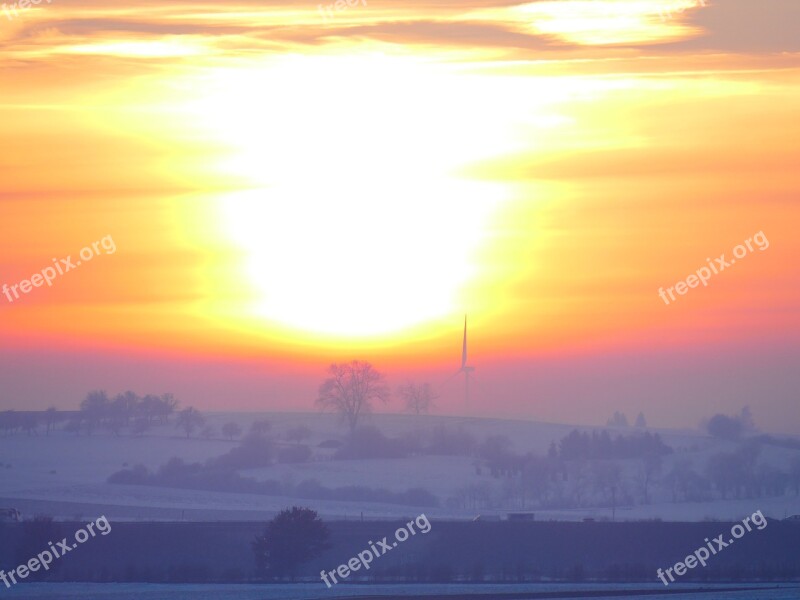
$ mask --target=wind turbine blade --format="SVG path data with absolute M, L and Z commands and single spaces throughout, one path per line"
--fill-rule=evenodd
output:
M 462 361 L 461 366 L 462 370 L 466 365 L 467 361 L 467 317 L 465 314 L 464 329 L 463 339 L 462 354 Z
M 446 383 L 452 380 L 462 373 L 464 369 L 460 369 L 454 373 L 447 378 L 444 383 Z

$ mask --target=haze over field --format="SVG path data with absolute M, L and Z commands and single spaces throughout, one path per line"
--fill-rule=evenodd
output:
M 54 415 L 54 425 L 47 432 L 42 423 L 33 433 L 9 428 L 6 414 L 0 414 L 0 506 L 14 506 L 26 515 L 47 514 L 63 520 L 100 512 L 116 521 L 169 521 L 266 520 L 287 505 L 308 505 L 326 518 L 399 518 L 424 510 L 432 519 L 471 520 L 479 515 L 498 519 L 514 512 L 535 511 L 537 520 L 579 521 L 583 519 L 691 521 L 740 519 L 757 505 L 769 518 L 780 519 L 800 513 L 800 438 L 780 439 L 748 432 L 745 437 L 727 438 L 724 427 L 705 432 L 651 429 L 644 424 L 587 429 L 528 421 L 407 415 L 376 415 L 363 421 L 352 435 L 335 415 L 294 413 L 207 413 L 188 429 L 181 415 L 140 427 L 103 419 L 89 428 L 89 412 L 81 424 L 75 415 Z

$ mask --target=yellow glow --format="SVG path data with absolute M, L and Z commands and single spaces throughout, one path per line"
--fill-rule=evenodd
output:
M 93 43 L 89 44 L 65 46 L 59 49 L 59 53 L 70 54 L 83 54 L 136 57 L 141 58 L 158 58 L 192 56 L 203 53 L 201 48 L 178 40 L 166 39 L 162 41 L 129 41 L 123 40 Z
M 693 31 L 681 22 L 681 17 L 687 10 L 703 6 L 700 0 L 548 0 L 479 12 L 479 17 L 510 20 L 521 25 L 522 29 L 538 34 L 554 35 L 568 42 L 587 45 L 624 44 L 640 42 L 659 42 L 684 38 Z
M 485 185 L 467 186 L 445 181 L 415 187 L 411 182 L 388 190 L 354 185 L 332 198 L 321 181 L 304 185 L 265 189 L 225 197 L 220 203 L 223 221 L 231 238 L 245 253 L 244 272 L 255 292 L 251 306 L 253 314 L 285 326 L 320 334 L 340 336 L 366 336 L 394 331 L 448 314 L 458 306 L 460 288 L 477 273 L 471 265 L 497 196 Z
M 479 165 L 523 152 L 549 152 L 561 147 L 606 147 L 609 141 L 601 131 L 596 138 L 579 134 L 582 124 L 574 119 L 599 99 L 633 88 L 633 81 L 600 77 L 552 78 L 519 73 L 491 74 L 407 56 L 364 52 L 350 55 L 292 56 L 249 64 L 246 68 L 212 70 L 178 85 L 205 93 L 183 104 L 180 113 L 222 149 L 215 160 L 217 173 L 241 182 L 246 190 L 222 194 L 218 199 L 217 220 L 223 239 L 239 251 L 237 293 L 247 300 L 236 317 L 258 328 L 301 330 L 317 336 L 368 337 L 390 333 L 467 311 L 495 293 L 474 287 L 497 276 L 486 271 L 496 228 L 502 228 L 503 208 L 519 198 L 520 188 L 513 180 L 475 179 Z M 477 114 L 492 115 L 489 119 L 475 120 Z
M 395 185 L 395 181 L 413 179 L 419 184 L 430 178 L 442 177 L 465 164 L 508 150 L 515 125 L 506 111 L 498 112 L 490 123 L 475 120 L 474 115 L 479 106 L 496 106 L 501 98 L 514 113 L 523 107 L 519 98 L 500 97 L 504 90 L 488 90 L 482 77 L 459 74 L 411 57 L 363 53 L 356 55 L 310 56 L 288 56 L 239 69 L 223 69 L 193 83 L 206 94 L 187 108 L 218 142 L 230 149 L 230 158 L 221 167 L 253 185 L 272 185 L 290 182 L 307 182 L 310 177 L 330 186 L 356 178 L 363 185 Z
M 468 282 L 478 276 L 475 260 L 500 204 L 509 198 L 505 185 L 467 180 L 461 173 L 468 165 L 516 147 L 510 113 L 529 109 L 521 99 L 508 103 L 513 111 L 498 111 L 496 122 L 481 124 L 473 120 L 476 103 L 495 104 L 475 76 L 450 72 L 411 58 L 364 54 L 359 56 L 291 57 L 246 69 L 218 71 L 204 83 L 212 92 L 190 104 L 188 109 L 229 152 L 219 163 L 221 169 L 247 183 L 250 190 L 226 195 L 219 200 L 220 224 L 226 237 L 244 253 L 242 274 L 251 289 L 250 313 L 278 325 L 331 336 L 371 336 L 399 330 L 464 309 L 460 293 Z M 544 114 L 540 119 L 549 129 L 558 125 L 556 118 Z

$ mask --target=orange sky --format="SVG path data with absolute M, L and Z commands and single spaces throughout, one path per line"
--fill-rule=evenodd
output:
M 800 7 L 789 0 L 694 2 L 690 0 L 456 0 L 356 3 L 324 22 L 314 2 L 55 2 L 0 16 L 0 283 L 12 286 L 109 235 L 117 248 L 10 302 L 0 294 L 0 372 L 7 385 L 0 407 L 75 406 L 88 388 L 172 391 L 201 408 L 309 409 L 326 362 L 357 357 L 372 361 L 393 379 L 424 378 L 443 384 L 442 412 L 463 412 L 457 384 L 442 383 L 458 367 L 463 313 L 470 314 L 471 352 L 482 395 L 469 412 L 587 423 L 603 422 L 612 410 L 644 411 L 655 424 L 693 426 L 704 414 L 750 406 L 766 428 L 798 432 L 796 350 L 800 329 L 797 267 L 800 176 Z M 657 294 L 760 232 L 769 243 L 667 306 Z

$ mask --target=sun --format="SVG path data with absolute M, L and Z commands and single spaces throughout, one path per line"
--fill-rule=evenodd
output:
M 414 58 L 368 53 L 359 55 L 283 57 L 248 69 L 224 70 L 205 82 L 206 93 L 192 107 L 224 149 L 216 167 L 234 176 L 246 189 L 220 196 L 218 216 L 223 235 L 241 252 L 243 277 L 252 293 L 247 310 L 259 318 L 280 326 L 328 336 L 376 336 L 406 328 L 464 310 L 463 287 L 480 274 L 480 251 L 489 237 L 495 213 L 508 196 L 503 184 L 464 177 L 464 167 L 510 150 L 513 128 L 501 110 L 490 127 L 474 121 L 475 107 L 485 100 L 486 82 Z
M 422 192 L 401 187 L 390 191 L 338 186 L 334 196 L 321 197 L 315 185 L 255 190 L 227 197 L 221 208 L 230 236 L 243 251 L 244 273 L 255 293 L 251 308 L 255 315 L 282 325 L 313 333 L 337 336 L 371 336 L 392 332 L 449 314 L 460 304 L 460 289 L 475 275 L 474 256 L 479 244 L 482 226 L 490 215 L 490 205 L 468 200 L 453 186 Z

